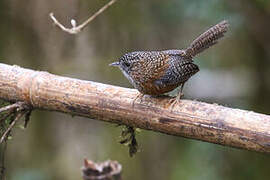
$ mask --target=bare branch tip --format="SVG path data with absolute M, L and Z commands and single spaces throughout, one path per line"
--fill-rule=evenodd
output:
M 72 19 L 71 18 L 71 22 L 72 28 L 76 28 L 77 22 L 76 24 L 76 20 Z
M 51 13 L 53 12 L 49 13 L 49 16 L 54 22 L 56 18 L 55 18 L 53 13 Z
M 77 24 L 76 20 L 72 19 L 71 20 L 71 24 L 72 28 L 67 28 L 63 25 L 55 18 L 53 12 L 49 13 L 50 18 L 53 20 L 54 24 L 60 28 L 63 31 L 67 32 L 71 34 L 76 34 L 82 31 L 82 29 L 86 27 L 87 23 L 88 24 L 104 11 L 110 6 L 118 0 L 111 0 L 90 17 L 84 22 L 81 24 L 77 26 Z

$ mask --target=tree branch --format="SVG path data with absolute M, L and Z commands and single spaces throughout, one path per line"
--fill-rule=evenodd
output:
M 51 12 L 49 15 L 52 20 L 53 20 L 54 24 L 60 28 L 62 30 L 71 34 L 76 34 L 78 33 L 84 28 L 99 15 L 102 13 L 109 7 L 117 1 L 118 0 L 111 0 L 105 5 L 101 8 L 95 13 L 84 22 L 78 26 L 76 25 L 76 21 L 73 19 L 71 19 L 71 22 L 72 28 L 67 28 L 63 25 L 55 18 L 53 13 Z
M 183 137 L 191 138 L 223 145 L 261 152 L 270 153 L 270 116 L 253 112 L 236 109 L 220 106 L 216 104 L 209 104 L 201 102 L 188 100 L 182 100 L 179 104 L 175 105 L 173 110 L 169 110 L 170 104 L 170 98 L 164 96 L 157 98 L 146 96 L 133 102 L 138 94 L 137 90 L 119 87 L 88 81 L 79 80 L 55 75 L 45 72 L 41 72 L 3 64 L 0 63 L 0 98 L 9 101 L 22 101 L 27 103 L 34 108 L 39 109 L 57 111 L 91 118 L 113 123 L 121 124 Z

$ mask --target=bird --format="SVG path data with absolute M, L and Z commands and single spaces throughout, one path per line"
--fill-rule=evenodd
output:
M 175 89 L 180 86 L 180 89 L 178 94 L 174 100 L 173 104 L 177 103 L 183 95 L 183 88 L 185 83 L 195 74 L 199 71 L 199 67 L 194 63 L 193 58 L 200 53 L 210 47 L 216 44 L 220 38 L 222 38 L 227 31 L 229 26 L 228 20 L 224 20 L 219 23 L 213 26 L 200 35 L 185 49 L 175 49 L 156 51 L 140 51 L 130 52 L 125 54 L 119 58 L 117 62 L 110 63 L 110 66 L 114 66 L 119 68 L 132 85 L 141 93 L 140 96 L 147 95 L 155 96 L 159 96 L 169 92 Z

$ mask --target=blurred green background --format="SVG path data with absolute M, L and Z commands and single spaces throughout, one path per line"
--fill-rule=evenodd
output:
M 227 19 L 231 24 L 230 29 L 225 38 L 217 45 L 196 57 L 195 61 L 200 67 L 201 71 L 189 80 L 184 89 L 185 98 L 220 104 L 226 106 L 270 114 L 270 0 L 206 0 L 202 1 L 188 0 L 132 0 L 120 0 L 98 17 L 82 32 L 77 35 L 71 35 L 61 31 L 53 25 L 48 15 L 51 11 L 65 25 L 70 26 L 70 19 L 75 18 L 79 24 L 105 4 L 108 0 L 30 0 L 26 1 L 18 0 L 0 0 L 0 63 L 13 64 L 32 69 L 47 71 L 61 75 L 127 87 L 132 87 L 119 70 L 107 65 L 116 60 L 124 53 L 137 50 L 158 50 L 176 48 L 185 48 L 195 38 L 206 29 L 222 20 Z M 110 159 L 119 161 L 123 166 L 123 179 L 128 180 L 148 179 L 155 180 L 171 180 L 186 179 L 190 180 L 243 179 L 270 179 L 270 159 L 269 155 L 246 151 L 148 131 L 143 131 L 137 137 L 140 144 L 141 152 L 131 159 L 128 155 L 128 149 L 118 143 L 121 128 L 99 121 L 53 112 L 35 111 L 26 130 L 16 129 L 13 133 L 13 139 L 9 141 L 6 156 L 7 180 L 44 180 L 51 179 L 56 180 L 63 179 L 68 180 L 81 179 L 81 173 L 80 168 L 83 164 L 83 158 L 99 161 Z

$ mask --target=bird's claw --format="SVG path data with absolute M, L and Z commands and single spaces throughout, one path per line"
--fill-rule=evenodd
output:
M 185 95 L 183 93 L 179 93 L 177 96 L 169 101 L 170 107 L 169 109 L 172 111 L 175 105 L 179 103 L 181 98 Z
M 142 100 L 140 99 L 145 95 L 140 93 L 135 97 L 135 98 L 132 103 L 132 107 L 134 107 L 136 100 L 138 99 Z

